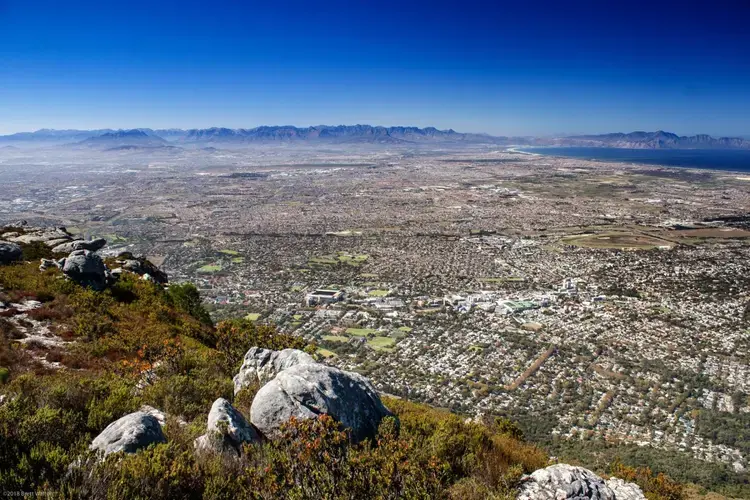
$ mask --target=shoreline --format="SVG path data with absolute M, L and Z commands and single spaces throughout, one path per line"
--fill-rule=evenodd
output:
M 535 156 L 546 156 L 565 159 L 575 159 L 608 163 L 632 164 L 633 165 L 715 171 L 750 176 L 750 151 L 742 150 L 716 150 L 656 149 L 652 150 L 617 148 L 544 147 L 532 147 L 533 151 L 523 150 L 519 147 L 508 148 L 507 152 Z M 642 158 L 629 156 L 627 152 L 635 152 L 643 156 Z M 718 152 L 719 158 L 710 158 L 712 152 L 715 156 Z M 698 152 L 686 156 L 684 152 Z M 605 151 L 604 156 L 595 153 Z M 650 155 L 645 152 L 660 152 Z M 569 155 L 562 150 L 570 150 Z

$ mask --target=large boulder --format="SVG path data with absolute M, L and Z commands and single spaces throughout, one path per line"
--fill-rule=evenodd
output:
M 154 416 L 142 411 L 139 411 L 126 415 L 107 426 L 91 443 L 90 449 L 102 451 L 105 456 L 117 452 L 133 453 L 154 443 L 161 443 L 166 442 L 159 420 Z
M 375 389 L 369 381 L 361 375 L 316 363 L 307 363 L 293 366 L 278 373 L 275 378 L 262 387 L 256 395 L 251 406 L 251 423 L 265 436 L 271 438 L 278 436 L 280 427 L 293 417 L 300 419 L 311 419 L 323 414 L 329 415 L 351 431 L 352 438 L 355 442 L 374 437 L 381 421 L 384 417 L 393 415 L 382 403 Z
M 63 273 L 69 278 L 84 286 L 88 286 L 96 290 L 101 290 L 105 288 L 107 280 L 106 268 L 104 263 L 100 257 L 96 254 L 87 250 L 78 250 L 71 253 L 65 260 L 62 267 Z
M 235 396 L 242 388 L 256 384 L 261 387 L 271 380 L 281 371 L 299 364 L 315 363 L 314 359 L 305 352 L 295 349 L 286 349 L 279 351 L 275 351 L 258 347 L 252 347 L 246 354 L 242 365 L 238 373 L 233 379 Z
M 231 404 L 227 399 L 219 398 L 213 404 L 209 413 L 206 433 L 195 440 L 195 446 L 197 450 L 208 451 L 240 453 L 242 444 L 260 442 L 261 438 L 259 434 Z
M 618 491 L 622 491 L 622 498 L 600 477 L 588 469 L 566 464 L 557 464 L 536 471 L 525 477 L 519 490 L 518 500 L 563 500 L 567 499 L 582 500 L 590 499 L 603 500 L 645 500 L 645 497 L 636 484 L 622 482 L 623 486 L 618 486 Z
M 22 255 L 22 248 L 18 244 L 4 241 L 0 241 L 0 264 L 7 264 L 21 259 Z
M 77 240 L 65 242 L 53 247 L 52 251 L 56 253 L 68 253 L 80 250 L 87 250 L 92 252 L 96 252 L 106 246 L 106 240 L 102 238 L 98 238 L 90 241 L 82 240 Z

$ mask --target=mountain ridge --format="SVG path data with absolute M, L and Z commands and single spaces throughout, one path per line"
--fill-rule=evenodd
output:
M 438 129 L 434 127 L 396 126 L 385 127 L 362 124 L 349 125 L 319 125 L 304 127 L 288 125 L 264 125 L 251 128 L 236 128 L 218 127 L 183 129 L 176 128 L 164 129 L 138 128 L 125 130 L 105 129 L 82 130 L 76 129 L 43 129 L 0 136 L 0 144 L 23 144 L 36 143 L 48 145 L 74 144 L 80 146 L 94 146 L 98 144 L 109 143 L 108 147 L 135 146 L 155 147 L 170 144 L 251 144 L 297 142 L 323 142 L 343 144 L 360 144 L 365 143 L 403 145 L 435 144 L 458 145 L 474 144 L 597 147 L 643 149 L 750 149 L 750 140 L 742 137 L 714 137 L 707 134 L 684 136 L 660 130 L 654 132 L 636 131 L 628 133 L 585 134 L 550 137 L 519 137 L 495 136 L 487 134 L 458 132 L 453 129 Z

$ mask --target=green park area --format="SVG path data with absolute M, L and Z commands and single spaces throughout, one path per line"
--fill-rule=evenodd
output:
M 390 337 L 377 336 L 368 340 L 367 343 L 369 346 L 376 350 L 388 350 L 394 346 L 396 341 Z
M 334 335 L 325 335 L 321 337 L 323 341 L 332 342 L 347 342 L 350 338 L 346 336 Z
M 376 333 L 376 329 L 364 328 L 347 328 L 346 331 L 347 334 L 355 336 L 359 336 L 361 337 Z

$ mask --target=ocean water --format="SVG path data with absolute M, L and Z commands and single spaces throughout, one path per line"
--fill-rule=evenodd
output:
M 538 148 L 520 147 L 516 150 L 537 154 L 605 161 L 633 163 L 676 167 L 699 168 L 746 172 L 750 172 L 750 150 L 676 149 L 630 149 L 608 148 L 574 147 L 560 147 Z

